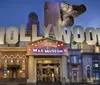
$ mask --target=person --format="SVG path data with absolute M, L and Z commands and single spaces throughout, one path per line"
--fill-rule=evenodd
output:
M 72 5 L 72 6 L 65 2 L 62 2 L 61 4 L 60 17 L 61 15 L 60 20 L 60 25 L 64 27 L 73 26 L 74 22 L 74 18 L 79 17 L 79 15 L 83 14 L 86 10 L 86 6 L 82 4 L 80 5 Z

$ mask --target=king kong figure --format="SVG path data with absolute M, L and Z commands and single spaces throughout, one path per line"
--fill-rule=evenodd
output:
M 86 6 L 84 4 L 78 5 L 72 5 L 72 6 L 65 2 L 62 2 L 61 4 L 61 8 L 60 12 L 61 20 L 60 18 L 61 22 L 61 26 L 65 27 L 69 26 L 73 26 L 74 22 L 74 18 L 79 17 L 79 15 L 80 15 L 86 12 Z

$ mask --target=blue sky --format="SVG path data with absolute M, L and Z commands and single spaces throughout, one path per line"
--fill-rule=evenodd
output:
M 4 26 L 6 28 L 10 26 L 15 26 L 19 28 L 20 28 L 20 25 L 23 24 L 27 24 L 28 18 L 28 14 L 33 11 L 33 12 L 37 13 L 37 14 L 39 18 L 40 23 L 43 24 L 44 22 L 44 2 L 47 1 L 56 1 L 60 3 L 62 1 L 64 0 L 1 0 L 0 1 L 0 26 Z M 89 27 L 93 27 L 95 28 L 100 27 L 100 0 L 65 0 L 63 1 L 67 1 L 69 4 L 74 5 L 85 4 L 87 8 L 87 9 L 86 13 L 83 14 L 79 17 L 75 19 L 75 25 L 82 25 L 84 28 Z

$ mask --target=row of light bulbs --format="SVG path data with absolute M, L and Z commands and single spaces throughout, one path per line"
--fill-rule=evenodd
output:
M 61 44 L 57 44 L 57 47 L 65 46 L 64 45 L 62 42 Z M 40 45 L 36 44 L 33 44 L 32 42 L 32 46 L 36 46 L 36 47 Z

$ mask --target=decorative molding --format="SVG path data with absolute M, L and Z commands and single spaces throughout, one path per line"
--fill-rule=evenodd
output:
M 13 51 L 27 51 L 26 48 L 27 47 L 0 47 L 2 53 L 2 51 L 8 51 L 10 52 Z

